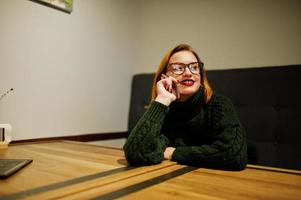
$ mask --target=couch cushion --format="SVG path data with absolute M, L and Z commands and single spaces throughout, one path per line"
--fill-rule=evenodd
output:
M 231 99 L 237 110 L 242 123 L 246 127 L 247 137 L 257 148 L 259 155 L 258 164 L 286 168 L 301 169 L 301 125 L 301 91 L 299 87 L 301 86 L 301 65 L 295 66 L 286 66 L 240 69 L 208 71 L 207 75 L 210 82 L 216 92 L 219 92 L 227 96 Z

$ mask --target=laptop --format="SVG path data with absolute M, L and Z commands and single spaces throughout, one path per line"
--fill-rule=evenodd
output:
M 32 160 L 30 159 L 0 159 L 0 178 L 3 179 L 4 179 L 12 175 L 18 171 L 32 162 Z

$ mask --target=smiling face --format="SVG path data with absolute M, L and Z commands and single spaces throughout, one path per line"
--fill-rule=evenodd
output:
M 201 85 L 201 80 L 200 74 L 193 74 L 186 66 L 184 73 L 180 75 L 177 75 L 173 73 L 170 69 L 167 71 L 167 75 L 176 78 L 179 82 L 179 84 L 178 89 L 180 94 L 180 98 L 179 101 L 186 101 L 186 100 L 197 92 Z M 184 50 L 185 51 L 180 51 L 172 55 L 169 60 L 169 64 L 174 63 L 179 63 L 188 64 L 198 62 L 197 58 L 196 58 L 192 52 Z

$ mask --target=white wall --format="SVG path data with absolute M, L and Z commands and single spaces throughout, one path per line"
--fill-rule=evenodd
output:
M 149 0 L 139 4 L 138 14 L 139 40 L 138 47 L 139 51 L 135 65 L 135 73 L 155 71 L 165 53 L 171 48 L 180 43 L 187 43 L 192 45 L 204 61 L 207 69 L 236 68 L 293 64 L 301 64 L 301 0 L 185 0 Z
M 16 89 L 0 101 L 0 123 L 11 123 L 14 130 L 14 139 L 23 139 L 91 133 L 101 133 L 127 130 L 127 123 L 131 78 L 134 73 L 154 72 L 166 51 L 180 43 L 189 43 L 197 50 L 209 69 L 234 68 L 296 64 L 301 64 L 301 25 L 301 1 L 297 0 L 108 0 L 74 0 L 74 9 L 71 15 L 38 4 L 27 0 L 0 0 L 0 94 L 12 87 Z
M 11 88 L 16 89 L 0 101 L 0 123 L 11 123 L 14 131 L 14 139 L 24 139 L 90 133 L 97 133 L 123 131 L 127 129 L 127 123 L 131 76 L 133 72 L 132 68 L 133 56 L 133 42 L 135 25 L 133 11 L 134 5 L 125 0 L 74 0 L 74 9 L 71 15 L 27 0 L 0 0 L 0 94 Z

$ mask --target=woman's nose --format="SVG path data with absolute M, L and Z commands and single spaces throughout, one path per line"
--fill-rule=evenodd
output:
M 183 74 L 183 75 L 187 76 L 191 76 L 192 74 L 189 68 L 190 67 L 185 67 Z

